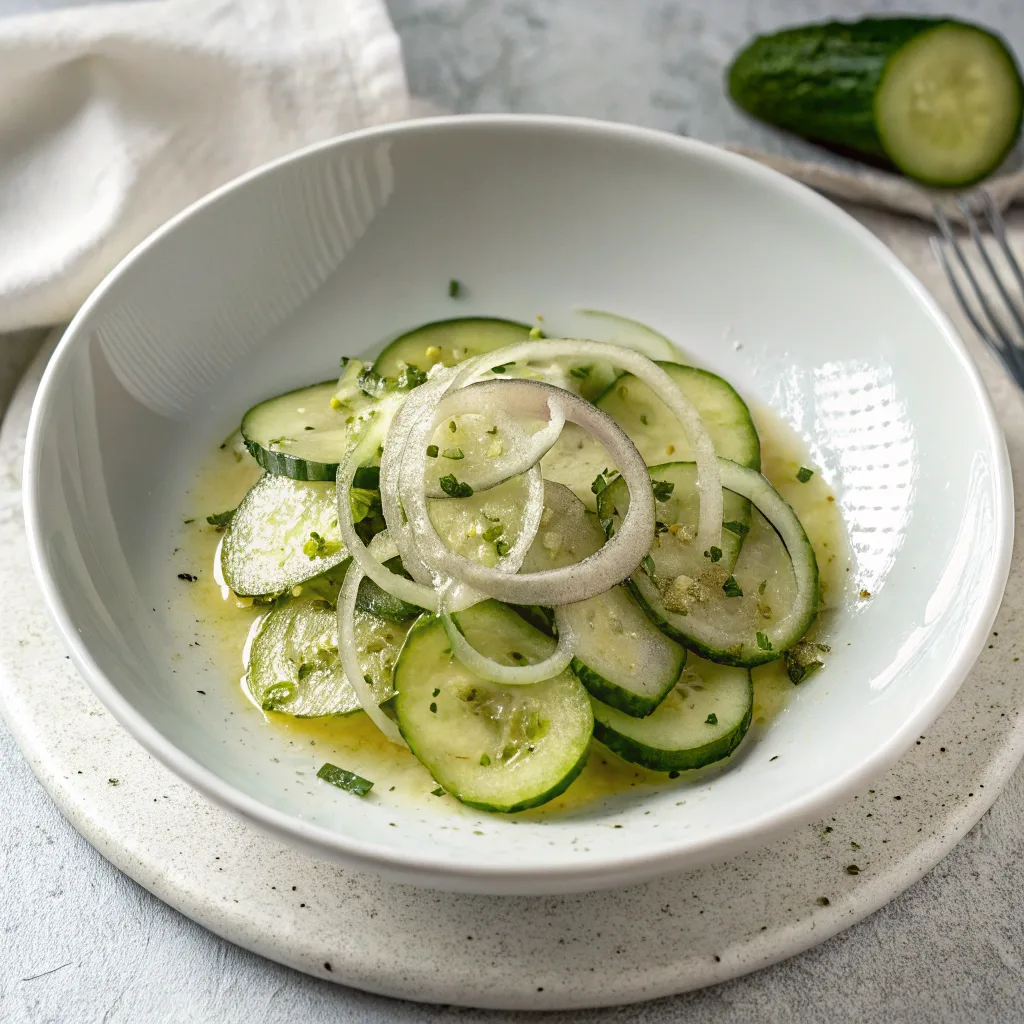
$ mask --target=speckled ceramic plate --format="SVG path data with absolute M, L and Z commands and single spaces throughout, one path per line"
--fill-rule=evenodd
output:
M 951 705 L 897 766 L 828 817 L 764 848 L 722 864 L 632 888 L 584 895 L 531 898 L 455 895 L 400 886 L 307 857 L 242 825 L 233 815 L 212 806 L 141 749 L 114 720 L 70 666 L 50 624 L 30 572 L 20 516 L 20 469 L 28 412 L 46 354 L 42 352 L 11 405 L 0 440 L 0 580 L 14 618 L 0 636 L 0 709 L 34 770 L 74 826 L 113 863 L 172 906 L 231 941 L 302 971 L 379 993 L 418 1000 L 506 1008 L 560 1008 L 605 1005 L 645 999 L 715 983 L 785 958 L 828 937 L 876 910 L 930 869 L 976 822 L 1011 774 L 1024 748 L 1024 690 L 1017 648 L 1010 640 L 1024 600 L 1024 568 L 1018 551 L 993 639 Z M 1024 420 L 1016 395 L 1007 392 L 1000 404 L 1017 478 L 1024 482 Z

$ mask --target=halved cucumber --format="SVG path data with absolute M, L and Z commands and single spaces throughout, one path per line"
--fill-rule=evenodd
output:
M 240 596 L 274 596 L 333 568 L 348 557 L 338 529 L 335 487 L 333 483 L 300 481 L 281 476 L 265 475 L 251 488 L 237 508 L 220 547 L 220 566 L 225 584 Z M 311 557 L 304 549 L 314 533 L 320 537 L 319 552 Z
M 268 613 L 261 621 L 249 647 L 244 686 L 253 702 L 266 711 L 275 711 L 299 717 L 314 717 L 349 714 L 360 709 L 359 701 L 343 670 L 338 653 L 337 615 L 323 601 L 302 599 L 288 602 Z M 385 620 L 364 612 L 356 612 L 355 627 L 359 661 L 380 704 L 392 695 L 392 675 L 395 662 L 412 622 L 402 624 Z
M 696 463 L 691 462 L 672 462 L 649 468 L 656 495 L 668 495 L 656 503 L 657 534 L 650 553 L 661 576 L 678 575 L 692 562 L 692 546 L 689 542 L 696 536 L 699 512 Z M 731 571 L 739 556 L 743 541 L 751 527 L 751 510 L 749 501 L 730 491 L 723 491 L 724 527 L 722 537 L 722 557 L 717 561 L 718 568 Z M 627 513 L 630 503 L 628 487 L 622 477 L 617 477 L 598 496 L 598 516 L 615 524 Z
M 349 398 L 344 408 L 333 408 L 331 402 L 337 389 L 336 379 L 285 393 L 260 403 L 248 410 L 242 420 L 241 431 L 246 447 L 259 464 L 269 473 L 299 480 L 320 481 L 334 480 L 339 463 L 351 444 L 351 429 L 360 409 L 373 405 L 372 398 L 360 395 Z
M 557 623 L 571 630 L 576 640 L 576 651 L 572 663 L 573 671 L 592 695 L 628 714 L 639 716 L 650 714 L 677 681 L 686 661 L 686 650 L 661 632 L 624 587 L 616 587 L 591 599 L 559 607 Z M 604 532 L 598 520 L 568 488 L 554 483 L 545 485 L 546 526 L 542 527 L 524 562 L 524 571 L 537 572 L 572 564 L 597 551 L 605 542 Z
M 594 721 L 587 693 L 570 670 L 534 685 L 505 687 L 479 679 L 452 656 L 450 644 L 439 619 L 424 615 L 411 630 L 396 665 L 394 679 L 396 694 L 393 705 L 401 731 L 412 751 L 444 789 L 468 805 L 490 811 L 513 812 L 544 804 L 564 791 L 584 767 Z M 537 663 L 552 654 L 554 642 L 498 601 L 487 601 L 459 614 L 459 627 L 473 646 L 495 660 L 508 665 Z
M 594 737 L 624 759 L 655 771 L 681 771 L 699 768 L 724 758 L 734 751 L 747 731 L 752 717 L 753 687 L 749 671 L 741 668 L 726 667 L 697 659 L 691 659 L 677 684 L 650 716 L 638 719 L 594 700 Z
M 819 599 L 818 572 L 814 551 L 796 514 L 765 478 L 755 471 L 719 458 L 723 487 L 749 499 L 755 507 L 749 533 L 732 571 L 722 567 L 726 556 L 714 550 L 703 553 L 679 543 L 677 551 L 669 548 L 664 533 L 660 547 L 652 551 L 653 575 L 644 566 L 632 575 L 627 585 L 652 621 L 669 636 L 703 657 L 729 666 L 752 667 L 775 659 L 799 642 L 815 620 Z M 657 477 L 662 467 L 653 467 L 652 476 Z
M 397 376 L 405 366 L 411 365 L 425 371 L 438 362 L 450 365 L 471 357 L 521 341 L 529 337 L 531 329 L 529 325 L 493 318 L 459 318 L 426 324 L 404 334 L 388 345 L 374 361 L 373 370 L 381 376 Z
M 718 453 L 742 465 L 760 468 L 760 441 L 748 408 L 731 384 L 713 373 L 677 363 L 661 362 L 659 366 L 670 375 L 700 414 Z M 634 443 L 648 465 L 660 465 L 671 459 L 682 461 L 694 458 L 684 430 L 664 403 L 630 373 L 617 379 L 596 401 L 597 406 L 614 418 Z M 587 433 L 573 424 L 567 424 L 559 440 L 541 463 L 546 478 L 565 484 L 593 510 L 596 502 L 591 488 L 596 476 L 610 466 L 605 449 Z

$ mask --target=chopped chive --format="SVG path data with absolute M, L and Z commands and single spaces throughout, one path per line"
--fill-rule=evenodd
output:
M 649 577 L 654 577 L 655 573 L 655 566 L 651 555 L 648 553 L 642 560 L 641 565 L 643 569 Z
M 455 447 L 445 448 L 442 453 L 444 458 L 452 460 L 460 460 L 466 458 L 461 447 Z
M 500 523 L 498 523 L 485 530 L 482 536 L 485 541 L 490 542 L 496 541 L 504 532 L 504 526 Z
M 723 528 L 737 536 L 744 537 L 749 531 L 749 526 L 742 522 L 736 521 L 730 521 L 723 523 Z
M 480 766 L 488 766 L 491 764 L 491 760 L 488 754 L 485 753 L 481 755 L 479 762 Z
M 426 455 L 430 458 L 437 458 L 439 454 L 439 447 L 436 445 L 429 445 L 426 450 Z
M 362 797 L 369 793 L 374 783 L 354 773 L 329 763 L 324 763 L 317 773 L 317 777 L 349 793 Z
M 652 480 L 652 487 L 655 499 L 660 502 L 666 502 L 671 496 L 674 490 L 674 483 L 668 481 L 658 480 Z
M 801 467 L 797 472 L 796 477 L 800 483 L 804 483 L 808 482 L 814 474 L 813 470 L 806 467 Z
M 586 366 L 579 366 L 571 368 L 570 371 L 571 376 L 577 379 L 586 379 L 592 371 L 592 367 L 588 365 Z
M 740 586 L 731 574 L 724 583 L 722 588 L 727 597 L 743 597 L 743 592 Z
M 467 483 L 458 481 L 456 477 L 452 474 L 447 474 L 439 478 L 439 485 L 444 492 L 451 497 L 455 497 L 459 498 L 472 496 L 474 492 L 472 487 Z
M 773 650 L 772 644 L 765 633 L 759 630 L 756 634 L 756 640 L 758 648 L 765 651 L 769 651 Z
M 718 724 L 718 720 L 716 714 L 712 712 L 707 717 L 704 723 L 713 726 Z
M 500 539 L 496 541 L 495 546 L 496 553 L 501 557 L 503 557 L 508 554 L 511 549 L 511 545 L 504 539 Z
M 459 296 L 461 289 L 461 285 L 459 281 L 455 279 L 450 279 L 448 287 L 448 297 L 455 298 Z

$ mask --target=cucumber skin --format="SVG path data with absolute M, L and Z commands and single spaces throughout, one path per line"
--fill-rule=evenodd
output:
M 258 442 L 245 440 L 245 447 L 258 464 L 268 473 L 275 476 L 282 476 L 301 481 L 315 482 L 334 481 L 340 463 L 322 463 L 303 459 L 281 452 L 275 452 L 262 447 Z
M 849 23 L 836 21 L 798 27 L 756 38 L 737 55 L 727 74 L 728 91 L 736 104 L 753 117 L 806 138 L 891 168 L 895 167 L 878 132 L 874 105 L 889 62 L 909 41 L 945 25 L 970 29 L 991 37 L 1006 51 L 1012 67 L 1016 65 L 1004 41 L 979 26 L 949 18 L 882 18 Z M 1021 126 L 1019 116 L 1011 147 Z
M 753 704 L 751 699 L 746 714 L 738 726 L 732 732 L 717 740 L 703 746 L 679 751 L 667 751 L 653 748 L 618 733 L 606 726 L 595 715 L 594 728 L 594 738 L 624 760 L 655 771 L 685 771 L 700 768 L 728 757 L 740 745 L 748 730 L 752 720 Z M 748 672 L 748 683 L 752 690 L 753 685 Z
M 644 718 L 653 713 L 678 682 L 685 666 L 686 660 L 684 647 L 684 656 L 680 663 L 679 674 L 654 698 L 644 698 L 632 693 L 609 681 L 575 657 L 571 661 L 570 668 L 590 694 L 599 701 L 626 714 L 636 718 Z

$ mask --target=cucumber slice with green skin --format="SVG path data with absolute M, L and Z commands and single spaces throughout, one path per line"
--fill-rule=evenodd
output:
M 678 679 L 686 660 L 686 650 L 660 631 L 624 587 L 617 586 L 593 598 L 559 607 L 556 623 L 572 632 L 577 644 L 571 668 L 592 695 L 630 715 L 642 716 L 652 713 Z M 524 563 L 524 571 L 542 571 L 569 565 L 596 552 L 605 542 L 604 531 L 598 520 L 569 489 L 557 484 L 545 485 L 545 505 L 552 513 L 531 548 Z
M 729 90 L 735 102 L 751 115 L 776 126 L 874 162 L 891 165 L 922 182 L 936 186 L 961 187 L 981 179 L 998 167 L 1018 138 L 1024 106 L 1024 87 L 1015 59 L 1004 41 L 981 27 L 945 18 L 887 18 L 802 26 L 755 39 L 736 58 L 729 72 Z
M 678 575 L 692 564 L 692 553 L 686 539 L 696 537 L 699 509 L 696 463 L 691 462 L 673 462 L 649 468 L 656 496 L 656 519 L 660 526 L 650 553 L 661 576 Z M 743 541 L 751 526 L 750 501 L 726 489 L 723 494 L 724 522 L 730 525 L 722 530 L 721 555 L 717 567 L 731 572 L 739 556 Z M 630 502 L 629 491 L 624 480 L 618 477 L 598 495 L 598 516 L 615 524 L 627 513 Z M 667 493 L 665 500 L 657 500 L 657 496 Z
M 334 481 L 339 463 L 350 446 L 352 426 L 359 411 L 374 404 L 370 397 L 358 396 L 349 399 L 344 408 L 336 409 L 331 406 L 337 387 L 337 380 L 331 380 L 276 396 L 249 409 L 242 420 L 241 431 L 246 447 L 262 468 L 271 474 L 299 480 L 318 481 Z
M 348 714 L 360 709 L 360 703 L 343 670 L 339 656 L 336 613 L 322 601 L 302 599 L 288 602 L 268 613 L 261 621 L 249 647 L 244 685 L 252 701 L 265 711 L 275 711 L 298 717 L 317 717 Z M 373 693 L 379 704 L 391 696 L 393 667 L 412 622 L 400 624 L 357 611 L 355 629 L 360 664 L 371 680 Z
M 356 610 L 395 622 L 405 622 L 421 613 L 422 609 L 406 602 L 386 592 L 368 577 L 363 577 L 357 593 Z M 332 608 L 336 607 L 345 576 L 352 562 L 347 559 L 338 566 L 319 576 L 300 584 L 292 589 L 292 596 L 321 600 Z M 400 558 L 396 557 L 384 563 L 391 571 L 409 578 L 405 572 Z
M 699 412 L 718 453 L 731 460 L 756 469 L 760 467 L 760 441 L 748 408 L 734 388 L 722 378 L 708 371 L 676 363 L 660 362 L 659 366 L 668 373 Z M 644 384 L 630 374 L 624 374 L 594 402 L 598 407 L 613 417 L 634 443 L 648 465 L 658 465 L 670 460 L 685 461 L 694 458 L 683 428 L 664 403 Z M 575 424 L 567 424 L 558 442 L 541 462 L 545 478 L 565 484 L 591 509 L 595 508 L 595 499 L 591 489 L 595 477 L 610 465 L 604 447 Z
M 396 377 L 406 365 L 411 365 L 427 371 L 438 361 L 449 366 L 471 357 L 522 341 L 529 337 L 531 329 L 529 325 L 496 318 L 459 318 L 426 324 L 401 336 L 389 344 L 374 361 L 373 370 L 384 377 Z
M 570 670 L 534 685 L 505 687 L 479 679 L 452 656 L 450 644 L 439 619 L 425 614 L 413 627 L 399 656 L 394 675 L 396 694 L 392 702 L 402 734 L 412 751 L 444 789 L 465 804 L 484 810 L 510 813 L 538 806 L 561 794 L 584 768 L 594 722 L 588 694 Z M 459 614 L 459 627 L 471 644 L 489 657 L 508 665 L 537 663 L 550 655 L 556 643 L 499 602 L 487 601 Z
M 674 361 L 678 358 L 678 350 L 668 338 L 641 322 L 606 311 L 591 309 L 579 309 L 575 312 L 585 320 L 584 335 L 587 339 L 615 344 L 637 351 L 655 361 L 665 360 Z
M 753 687 L 749 670 L 719 665 L 692 658 L 677 684 L 650 716 L 638 719 L 594 700 L 594 737 L 623 759 L 655 771 L 684 771 L 699 768 L 725 758 L 736 749 L 749 728 L 753 707 Z
M 335 488 L 334 483 L 301 481 L 268 474 L 261 478 L 242 499 L 221 544 L 219 558 L 223 582 L 240 596 L 261 597 L 278 595 L 337 566 L 348 557 L 338 528 Z M 313 532 L 323 539 L 322 553 L 311 558 L 303 549 Z
M 659 549 L 652 549 L 653 576 L 642 566 L 626 583 L 650 619 L 669 636 L 706 659 L 726 665 L 752 667 L 772 661 L 797 644 L 810 628 L 817 614 L 819 598 L 818 571 L 814 551 L 796 514 L 766 479 L 757 472 L 719 458 L 723 486 L 749 499 L 756 509 L 739 557 L 731 571 L 721 566 L 725 556 L 686 550 L 684 543 L 670 549 L 663 533 Z M 656 478 L 664 467 L 653 467 L 651 476 Z

